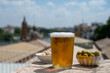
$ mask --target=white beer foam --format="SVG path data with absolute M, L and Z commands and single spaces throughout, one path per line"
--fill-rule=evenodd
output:
M 52 32 L 54 33 L 50 33 L 50 37 L 74 37 L 75 36 L 74 33 L 70 32 Z

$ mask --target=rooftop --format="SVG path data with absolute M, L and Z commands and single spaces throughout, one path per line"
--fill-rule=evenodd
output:
M 36 45 L 40 47 L 45 47 L 43 48 L 48 47 L 50 47 L 50 44 L 39 39 L 36 40 L 35 40 L 28 42 L 28 43 Z
M 10 60 L 12 60 L 8 62 L 13 62 L 11 63 L 16 62 L 17 62 L 21 60 L 26 57 L 27 57 L 36 53 L 44 50 L 50 47 L 50 44 L 45 42 L 41 40 L 35 40 L 37 41 L 32 41 L 28 43 L 29 42 L 23 42 L 15 44 L 8 45 L 4 46 L 0 46 L 0 53 L 1 51 L 0 56 L 0 61 L 5 60 L 3 61 Z M 18 56 L 21 55 L 23 56 Z
M 109 38 L 105 38 L 100 40 L 99 40 L 95 42 L 97 47 L 99 48 L 100 51 L 101 49 L 103 56 L 104 54 L 105 59 L 109 59 L 108 58 L 110 59 L 110 39 Z
M 107 47 L 105 46 L 110 45 L 110 39 L 109 38 L 106 38 L 99 40 L 95 42 L 98 46 L 100 48 Z

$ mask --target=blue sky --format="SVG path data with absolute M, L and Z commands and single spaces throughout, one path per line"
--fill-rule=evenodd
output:
M 42 27 L 50 28 L 59 27 L 72 27 L 79 24 L 84 20 L 84 22 L 88 23 L 89 26 L 92 22 L 99 22 L 106 23 L 107 20 L 110 15 L 110 0 L 0 0 L 0 27 L 3 27 L 10 24 L 10 25 L 17 26 L 21 26 L 21 23 L 23 19 L 23 16 L 26 16 L 26 18 L 28 25 L 34 25 Z

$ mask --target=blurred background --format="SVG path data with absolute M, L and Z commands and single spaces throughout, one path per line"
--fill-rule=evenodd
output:
M 1 43 L 0 44 L 6 44 L 23 41 L 21 40 L 22 32 L 22 24 L 25 23 L 26 25 L 27 39 L 29 40 L 31 38 L 31 34 L 35 31 L 38 35 L 39 33 L 39 37 L 44 38 L 47 42 L 48 40 L 49 39 L 45 37 L 49 37 L 49 33 L 52 32 L 62 31 L 63 32 L 73 32 L 77 35 L 76 36 L 84 38 L 93 40 L 97 40 L 105 38 L 110 37 L 110 17 L 109 19 L 110 13 L 109 14 L 110 10 L 109 0 L 73 0 L 75 1 L 69 0 L 62 0 L 58 1 L 54 0 L 42 0 L 44 1 L 36 0 L 0 0 L 0 39 Z
M 110 49 L 110 4 L 110 0 L 58 0 L 60 1 L 54 0 L 8 0 L 0 0 L 0 49 L 2 49 L 1 53 L 5 49 L 4 55 L 3 53 L 0 58 L 4 58 L 5 54 L 7 50 L 10 51 L 10 49 L 13 53 L 13 50 L 19 51 L 18 50 L 28 52 L 33 49 L 35 52 L 31 51 L 31 54 L 30 54 L 27 56 L 30 56 L 36 53 L 37 52 L 42 50 L 42 49 L 35 51 L 35 49 L 33 46 L 38 48 L 43 46 L 45 48 L 44 49 L 49 47 L 50 45 L 50 35 L 48 35 L 52 32 L 71 32 L 75 33 L 75 45 L 76 45 L 83 48 L 90 49 L 94 49 L 100 51 L 103 57 L 103 59 L 109 59 L 110 57 L 110 53 L 109 55 Z M 21 58 L 18 60 L 12 62 L 23 62 L 19 60 L 21 60 L 25 61 Z M 7 57 L 6 60 L 4 59 L 1 60 L 1 62 L 5 62 L 5 61 L 9 62 L 8 61 Z M 29 49 L 27 51 L 27 44 Z M 26 59 L 27 55 L 25 53 L 25 57 Z M 95 49 L 94 47 L 95 45 Z

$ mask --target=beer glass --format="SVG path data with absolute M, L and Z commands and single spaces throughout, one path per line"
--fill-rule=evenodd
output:
M 73 61 L 73 54 L 74 46 L 73 48 L 74 44 L 74 33 L 70 32 L 54 32 L 50 34 L 51 40 L 51 44 L 52 58 L 53 67 L 57 69 L 70 68 L 71 68 Z

